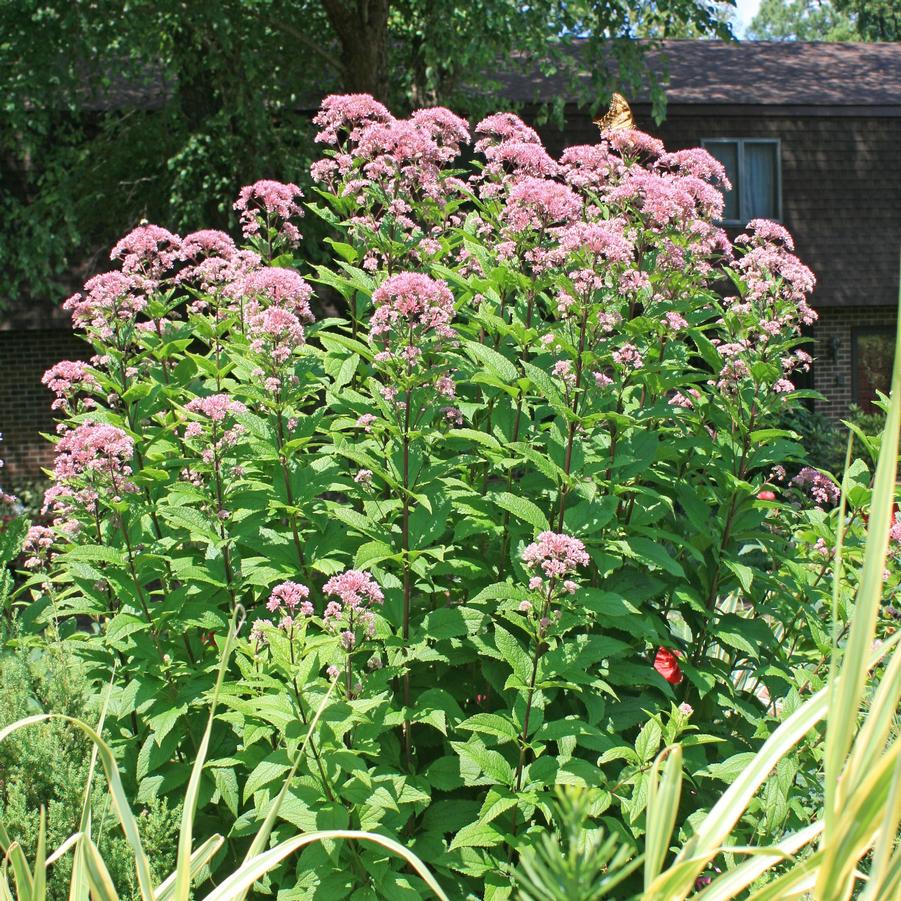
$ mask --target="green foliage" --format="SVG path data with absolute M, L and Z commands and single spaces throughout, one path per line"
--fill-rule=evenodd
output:
M 897 41 L 901 35 L 901 13 L 895 0 L 835 0 L 836 8 L 851 16 L 855 24 L 856 32 L 860 39 L 871 41 Z
M 518 898 L 527 901 L 592 901 L 606 897 L 641 864 L 641 858 L 634 858 L 630 849 L 616 833 L 606 836 L 603 828 L 591 828 L 593 813 L 590 791 L 580 787 L 566 786 L 557 788 L 553 805 L 554 816 L 552 830 L 541 836 L 536 843 L 522 854 L 514 877 Z
M 41 730 L 26 730 L 0 744 L 0 822 L 7 833 L 20 843 L 30 860 L 36 852 L 41 811 L 46 812 L 45 837 L 51 851 L 77 830 L 83 805 L 91 742 L 61 723 L 54 722 Z M 0 727 L 44 711 L 75 717 L 92 716 L 93 697 L 79 660 L 66 650 L 50 646 L 38 655 L 8 654 L 0 658 Z M 98 784 L 91 794 L 96 842 L 123 897 L 138 897 L 131 852 L 119 829 L 106 787 Z M 174 864 L 173 836 L 177 833 L 179 813 L 167 800 L 151 799 L 139 810 L 138 823 L 155 872 L 165 875 Z M 49 871 L 47 898 L 66 899 L 71 872 L 71 859 L 64 857 Z
M 874 502 L 850 641 L 841 649 L 837 621 L 834 625 L 830 677 L 825 687 L 790 713 L 757 753 L 751 756 L 709 813 L 696 817 L 690 838 L 679 846 L 670 867 L 661 871 L 671 838 L 683 780 L 681 745 L 669 745 L 655 757 L 647 805 L 648 839 L 642 901 L 749 897 L 757 901 L 804 895 L 819 901 L 846 901 L 855 895 L 870 900 L 896 898 L 901 887 L 901 847 L 897 842 L 901 820 L 901 746 L 895 724 L 901 689 L 901 657 L 894 646 L 884 668 L 880 665 L 889 648 L 873 647 L 888 542 L 887 533 L 893 514 L 901 416 L 901 329 L 891 405 L 877 465 Z M 521 901 L 595 901 L 608 895 L 643 862 L 621 839 L 593 826 L 590 821 L 605 807 L 595 792 L 571 786 L 557 788 L 548 805 L 553 830 L 522 850 L 512 880 Z M 722 845 L 765 780 L 824 718 L 827 724 L 824 775 L 828 791 L 823 818 L 766 846 L 728 848 Z M 65 849 L 75 847 L 70 897 L 118 897 L 104 858 L 90 837 L 90 818 L 81 817 L 82 831 L 68 838 L 48 860 L 43 809 L 33 864 L 0 824 L 0 838 L 10 864 L 0 875 L 0 897 L 12 900 L 10 870 L 18 899 L 45 901 L 47 870 Z M 306 845 L 344 840 L 373 844 L 400 856 L 441 901 L 448 898 L 420 859 L 395 841 L 374 833 L 340 829 L 298 835 L 260 854 L 295 773 L 296 761 L 242 865 L 206 896 L 208 901 L 242 901 L 249 889 L 290 854 Z M 191 883 L 200 877 L 223 840 L 217 834 L 192 851 L 195 800 L 235 634 L 233 619 L 221 655 L 206 730 L 193 766 L 179 841 L 178 868 L 154 889 L 155 879 L 139 886 L 142 901 L 169 898 L 188 901 Z M 110 748 L 100 735 L 78 720 L 62 716 L 90 737 L 101 757 L 138 872 L 146 865 L 145 846 L 130 825 L 133 819 Z M 55 718 L 40 714 L 19 720 L 0 732 L 0 744 L 23 727 Z M 329 700 L 326 694 L 309 726 L 297 758 L 301 757 Z M 698 880 L 698 874 L 721 855 L 725 858 L 725 872 Z M 487 875 L 484 897 L 494 897 L 501 887 Z M 873 667 L 882 669 L 871 686 L 866 684 Z M 846 510 L 848 486 L 846 479 L 840 509 Z M 870 858 L 866 876 L 859 869 L 863 857 Z M 673 722 L 689 712 L 673 710 Z M 842 575 L 840 563 L 836 565 L 836 584 Z
M 865 412 L 855 405 L 850 406 L 847 417 L 839 421 L 830 418 L 824 414 L 811 411 L 808 407 L 799 405 L 786 410 L 780 418 L 780 426 L 795 433 L 807 452 L 807 460 L 813 466 L 839 476 L 843 472 L 849 432 L 854 432 L 860 451 L 865 451 L 869 459 L 874 462 L 878 448 L 878 438 L 884 426 L 885 418 L 884 412 L 878 408 L 872 412 Z
M 699 150 L 670 158 L 646 135 L 624 131 L 555 164 L 520 121 L 501 118 L 526 171 L 499 161 L 489 119 L 484 157 L 457 169 L 462 123 L 445 110 L 348 134 L 353 115 L 388 116 L 370 97 L 331 101 L 338 132 L 315 172 L 319 188 L 307 211 L 328 224 L 327 263 L 294 257 L 294 186 L 265 184 L 242 191 L 247 247 L 238 252 L 223 235 L 178 237 L 152 226 L 125 238 L 123 269 L 92 282 L 70 306 L 97 358 L 58 388 L 62 421 L 47 528 L 30 531 L 12 646 L 24 653 L 58 642 L 79 658 L 96 695 L 109 690 L 104 744 L 79 723 L 100 753 L 144 893 L 161 873 L 149 873 L 127 803 L 183 805 L 176 881 L 183 892 L 194 835 L 230 834 L 208 863 L 216 884 L 318 897 L 419 897 L 426 891 L 385 837 L 398 836 L 451 894 L 507 898 L 520 859 L 550 880 L 595 851 L 617 871 L 644 848 L 645 860 L 615 890 L 634 893 L 664 880 L 671 834 L 705 848 L 694 879 L 736 826 L 749 843 L 803 828 L 816 804 L 813 767 L 746 772 L 760 747 L 801 740 L 824 711 L 802 701 L 825 683 L 833 644 L 827 624 L 849 630 L 874 485 L 864 459 L 847 466 L 845 504 L 834 507 L 835 483 L 808 468 L 796 434 L 779 423 L 801 396 L 786 378 L 806 362 L 801 331 L 810 279 L 778 224 L 759 222 L 725 254 L 714 161 Z M 347 315 L 312 321 L 311 290 L 296 270 L 341 295 Z M 561 785 L 583 789 L 563 819 L 564 838 L 545 843 Z M 231 624 L 243 607 L 252 622 L 227 654 Z M 587 845 L 568 836 L 589 812 L 597 832 Z M 831 578 L 839 533 L 849 576 Z M 727 808 L 728 817 L 696 828 L 703 811 Z M 86 839 L 74 860 L 99 867 Z M 692 788 L 692 809 L 679 805 L 682 780 Z M 392 150 L 366 155 L 388 132 Z M 761 783 L 770 805 L 749 806 Z M 794 781 L 805 786 L 804 801 L 788 795 Z M 886 590 L 900 584 L 893 558 Z
M 901 32 L 901 17 L 896 0 L 763 0 L 758 11 L 751 23 L 748 32 L 752 40 L 843 41 L 897 41 Z
M 756 40 L 841 41 L 861 40 L 861 35 L 855 26 L 855 20 L 847 11 L 848 4 L 835 3 L 830 0 L 763 0 L 748 29 L 749 38 Z
M 417 0 L 369 0 L 361 6 L 349 0 L 148 0 L 74 3 L 69 0 L 13 0 L 0 5 L 0 152 L 4 161 L 0 185 L 0 303 L 67 293 L 73 271 L 95 265 L 118 235 L 145 218 L 185 229 L 234 224 L 233 213 L 225 202 L 241 184 L 265 177 L 301 182 L 314 150 L 308 112 L 331 90 L 365 91 L 408 109 L 435 102 L 461 104 L 474 112 L 487 108 L 499 84 L 498 60 L 561 77 L 577 100 L 595 109 L 605 104 L 612 88 L 629 91 L 647 79 L 653 84 L 657 113 L 662 110 L 663 92 L 643 63 L 643 47 L 635 41 L 612 41 L 647 31 L 690 29 L 699 34 L 728 34 L 701 0 L 618 0 L 604 4 L 539 2 L 524 10 L 503 0 L 421 2 Z M 314 257 L 323 235 L 310 232 L 307 253 Z M 571 35 L 587 36 L 578 57 L 571 52 Z M 619 76 L 611 76 L 611 56 L 619 63 Z

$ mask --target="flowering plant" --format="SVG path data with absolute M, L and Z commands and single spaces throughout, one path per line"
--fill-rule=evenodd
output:
M 225 807 L 237 818 L 232 855 L 267 806 L 333 680 L 342 688 L 312 734 L 279 816 L 296 827 L 349 827 L 408 836 L 417 854 L 459 890 L 506 898 L 512 855 L 533 844 L 547 819 L 554 785 L 579 784 L 590 792 L 593 817 L 638 843 L 644 835 L 648 769 L 662 742 L 686 731 L 685 766 L 697 778 L 700 805 L 723 774 L 710 764 L 750 748 L 795 679 L 795 656 L 816 649 L 815 611 L 826 597 L 806 540 L 832 513 L 798 501 L 808 487 L 821 509 L 835 502 L 830 477 L 803 468 L 804 450 L 776 422 L 799 396 L 791 377 L 809 365 L 800 329 L 816 317 L 806 301 L 814 283 L 781 225 L 757 220 L 733 243 L 718 225 L 726 173 L 703 149 L 667 153 L 658 140 L 631 129 L 551 158 L 534 130 L 509 113 L 490 116 L 474 127 L 476 162 L 458 162 L 470 125 L 446 109 L 420 110 L 402 121 L 369 96 L 327 97 L 317 118 L 325 156 L 313 168 L 317 199 L 304 207 L 331 224 L 334 263 L 298 271 L 292 258 L 302 200 L 297 186 L 258 181 L 238 198 L 247 248 L 218 231 L 179 235 L 142 225 L 112 251 L 121 268 L 94 278 L 66 305 L 95 354 L 88 365 L 60 364 L 46 376 L 61 416 L 48 523 L 29 543 L 30 575 L 20 596 L 37 642 L 42 629 L 73 641 L 100 686 L 113 679 L 110 719 L 123 763 L 143 799 L 177 794 L 189 776 L 184 757 L 198 733 L 219 642 L 239 605 L 254 619 L 230 669 L 200 794 L 210 814 Z M 370 849 L 316 847 L 271 877 L 270 889 L 298 885 L 342 898 L 361 886 L 394 898 L 414 879 Z M 339 294 L 347 315 L 321 319 L 313 288 Z M 791 643 L 773 629 L 790 622 Z

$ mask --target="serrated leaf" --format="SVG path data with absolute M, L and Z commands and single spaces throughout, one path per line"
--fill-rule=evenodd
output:
M 461 730 L 491 735 L 505 741 L 515 741 L 518 737 L 518 731 L 510 721 L 504 717 L 494 713 L 480 713 L 472 716 L 459 724 L 457 728 Z
M 466 847 L 472 847 L 485 848 L 494 847 L 504 841 L 504 834 L 496 827 L 489 823 L 476 822 L 465 826 L 457 832 L 450 846 L 450 851 Z
M 512 514 L 516 518 L 532 526 L 539 531 L 544 531 L 550 529 L 545 515 L 535 503 L 527 499 L 508 492 L 502 492 L 490 498 L 496 505 Z

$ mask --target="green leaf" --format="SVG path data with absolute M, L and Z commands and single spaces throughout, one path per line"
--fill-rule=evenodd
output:
M 655 719 L 651 719 L 642 727 L 635 744 L 635 751 L 639 758 L 643 762 L 647 762 L 654 758 L 658 751 L 662 737 L 662 730 L 659 722 Z
M 453 748 L 464 762 L 469 761 L 475 768 L 476 779 L 467 779 L 467 784 L 478 784 L 483 781 L 480 777 L 484 774 L 491 781 L 504 785 L 511 786 L 513 779 L 513 769 L 509 762 L 497 751 L 487 749 L 480 741 L 476 740 L 467 743 L 457 742 L 450 742 Z
M 474 442 L 492 450 L 500 450 L 501 446 L 497 440 L 492 436 L 478 430 L 467 428 L 456 428 L 448 430 L 445 437 L 447 441 L 462 440 L 469 442 Z
M 209 518 L 198 510 L 185 506 L 174 507 L 170 506 L 159 507 L 159 515 L 168 523 L 177 528 L 183 528 L 187 530 L 193 539 L 201 538 L 211 543 L 217 544 L 221 541 L 220 536 L 215 531 Z
M 502 492 L 490 498 L 496 505 L 512 514 L 516 518 L 530 525 L 538 531 L 544 531 L 550 529 L 545 515 L 536 504 L 526 498 L 520 497 L 508 492 Z
M 617 542 L 618 547 L 625 545 L 625 549 L 628 555 L 655 568 L 664 570 L 672 575 L 684 578 L 685 574 L 681 565 L 671 557 L 664 546 L 648 538 L 640 536 L 631 536 L 624 542 Z
M 462 345 L 471 357 L 486 367 L 500 379 L 504 382 L 509 383 L 515 382 L 518 376 L 517 370 L 513 363 L 501 354 L 486 345 L 471 341 L 465 341 Z
M 518 680 L 524 685 L 528 684 L 531 676 L 532 666 L 532 660 L 527 652 L 513 635 L 496 623 L 495 628 L 495 644 L 502 657 L 511 667 Z
M 504 841 L 504 834 L 496 827 L 490 823 L 476 822 L 463 827 L 457 832 L 448 850 L 453 851 L 463 847 L 474 847 L 487 848 L 496 846 Z
M 97 544 L 99 545 L 83 545 L 72 548 L 65 553 L 66 560 L 90 562 L 101 562 L 124 567 L 127 562 L 124 552 L 116 548 Z
M 459 724 L 457 728 L 464 731 L 470 731 L 490 735 L 505 741 L 514 741 L 518 739 L 518 731 L 510 721 L 502 716 L 490 713 L 480 713 L 472 716 Z

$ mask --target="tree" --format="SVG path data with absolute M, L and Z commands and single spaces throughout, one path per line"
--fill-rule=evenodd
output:
M 664 95 L 643 63 L 644 46 L 628 38 L 643 34 L 662 36 L 682 31 L 729 36 L 707 0 L 611 0 L 607 2 L 538 0 L 527 5 L 511 0 L 127 0 L 6 0 L 0 8 L 0 301 L 22 296 L 59 296 L 76 268 L 93 268 L 100 262 L 91 256 L 144 216 L 180 228 L 227 224 L 231 211 L 216 198 L 234 196 L 239 185 L 263 176 L 302 181 L 312 146 L 309 112 L 328 91 L 368 92 L 401 109 L 434 103 L 453 104 L 475 115 L 491 101 L 500 64 L 562 75 L 577 99 L 596 108 L 605 103 L 612 86 L 624 90 L 649 81 L 660 111 Z M 572 37 L 581 37 L 579 54 L 574 54 Z
M 756 40 L 846 41 L 866 41 L 897 40 L 901 31 L 897 0 L 764 0 L 749 29 L 749 37 Z
M 859 39 L 871 41 L 896 41 L 901 39 L 901 6 L 897 0 L 835 0 L 836 7 L 853 18 Z

